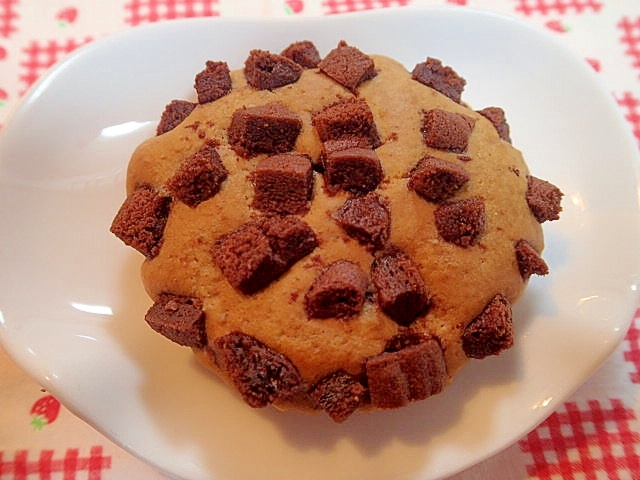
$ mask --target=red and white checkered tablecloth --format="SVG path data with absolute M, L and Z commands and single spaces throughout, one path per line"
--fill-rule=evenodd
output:
M 27 89 L 52 65 L 79 46 L 121 30 L 148 23 L 186 17 L 244 15 L 288 16 L 293 15 L 327 15 L 366 9 L 400 7 L 411 5 L 450 5 L 488 9 L 520 18 L 550 31 L 587 60 L 610 90 L 640 146 L 640 0 L 223 0 L 0 0 L 0 129 Z M 590 380 L 539 426 L 506 450 L 452 478 L 456 480 L 498 479 L 640 479 L 640 309 L 623 342 Z M 162 479 L 160 474 L 110 442 L 68 411 L 30 379 L 0 350 L 0 480 L 71 479 Z

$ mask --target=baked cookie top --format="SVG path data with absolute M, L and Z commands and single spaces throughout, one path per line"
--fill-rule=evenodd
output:
M 192 347 L 201 361 L 233 385 L 249 405 L 323 409 L 338 423 L 359 408 L 395 408 L 440 392 L 467 360 L 497 354 L 513 344 L 511 304 L 520 296 L 531 274 L 546 274 L 541 223 L 558 218 L 562 194 L 557 187 L 530 174 L 520 152 L 512 146 L 504 111 L 494 106 L 476 112 L 460 102 L 465 80 L 438 59 L 427 58 L 410 71 L 391 58 L 366 54 L 342 41 L 322 59 L 313 43 L 297 41 L 278 54 L 256 49 L 250 52 L 243 69 L 231 72 L 225 62 L 209 61 L 194 80 L 198 101 L 173 100 L 165 109 L 155 135 L 134 151 L 127 172 L 127 197 L 110 227 L 113 233 L 143 254 L 142 281 L 154 303 L 145 317 L 150 326 L 177 343 Z

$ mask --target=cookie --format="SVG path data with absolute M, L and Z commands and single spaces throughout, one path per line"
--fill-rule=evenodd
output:
M 531 174 L 521 154 L 512 144 L 505 112 L 495 105 L 473 111 L 461 100 L 466 80 L 439 59 L 428 57 L 411 70 L 389 57 L 368 54 L 342 41 L 322 58 L 314 44 L 306 39 L 284 47 L 279 53 L 256 49 L 249 52 L 243 69 L 230 71 L 224 61 L 210 59 L 194 77 L 195 97 L 167 102 L 154 136 L 137 147 L 129 162 L 125 198 L 112 223 L 111 232 L 143 255 L 141 278 L 153 302 L 144 318 L 150 327 L 176 344 L 192 348 L 201 364 L 226 381 L 249 406 L 324 412 L 335 422 L 345 422 L 354 412 L 398 408 L 442 392 L 466 363 L 502 353 L 515 343 L 513 306 L 532 275 L 545 275 L 550 271 L 541 254 L 544 246 L 542 223 L 560 218 L 562 193 L 555 185 Z

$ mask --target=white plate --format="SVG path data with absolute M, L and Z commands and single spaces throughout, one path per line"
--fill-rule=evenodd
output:
M 32 90 L 3 131 L 0 147 L 0 340 L 19 365 L 81 417 L 121 445 L 166 472 L 186 478 L 429 479 L 452 474 L 508 446 L 541 421 L 607 357 L 625 334 L 636 305 L 640 243 L 636 149 L 611 97 L 586 64 L 545 33 L 508 18 L 469 9 L 404 9 L 323 18 L 266 20 L 208 19 L 169 22 L 133 29 L 87 46 L 56 67 Z M 259 47 L 276 51 L 299 39 L 312 39 L 324 55 L 342 39 L 368 53 L 390 54 L 411 68 L 427 56 L 441 58 L 469 81 L 463 98 L 476 108 L 499 105 L 506 109 L 515 145 L 524 151 L 533 173 L 560 186 L 566 193 L 561 221 L 544 224 L 551 275 L 534 278 L 516 310 L 517 345 L 503 356 L 469 364 L 445 393 L 401 410 L 352 416 L 345 424 L 335 425 L 325 416 L 252 409 L 195 364 L 189 349 L 181 349 L 150 330 L 141 318 L 150 304 L 137 277 L 141 257 L 107 232 L 111 220 L 123 199 L 125 166 L 135 145 L 152 134 L 163 107 L 172 98 L 194 98 L 192 80 L 207 59 L 227 60 L 232 68 L 240 68 L 250 49 Z

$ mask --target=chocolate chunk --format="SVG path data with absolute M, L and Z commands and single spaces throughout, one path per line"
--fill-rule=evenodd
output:
M 408 328 L 401 328 L 399 333 L 392 337 L 388 340 L 384 352 L 395 352 L 411 346 L 417 345 L 425 341 L 429 338 L 422 333 Z
M 501 294 L 497 294 L 486 306 L 480 314 L 476 317 L 467 325 L 461 338 L 462 342 L 462 347 L 467 357 L 481 359 L 491 355 L 496 355 L 513 345 L 513 339 L 512 312 L 509 302 L 505 296 Z
M 276 216 L 263 218 L 256 222 L 250 222 L 219 238 L 214 247 L 214 260 L 232 286 L 245 294 L 254 293 L 264 288 L 286 271 L 292 265 L 315 249 L 317 245 L 317 240 L 314 232 L 305 222 L 294 216 Z
M 234 231 L 219 238 L 214 247 L 214 260 L 231 285 L 245 294 L 255 293 L 265 287 L 281 274 L 284 268 L 282 264 L 274 255 L 268 238 L 256 224 L 249 223 L 241 226 Z
M 528 175 L 527 177 L 528 185 L 526 195 L 526 200 L 531 211 L 540 224 L 548 220 L 551 221 L 559 219 L 559 214 L 562 210 L 561 201 L 563 194 L 556 186 L 544 180 Z
M 339 101 L 325 107 L 312 115 L 312 122 L 317 131 L 320 138 L 323 142 L 327 142 L 331 140 L 342 140 L 356 137 L 367 143 L 366 146 L 373 148 L 377 148 L 381 143 L 374 121 L 373 114 L 364 99 L 354 98 L 347 98 Z
M 505 113 L 501 108 L 497 107 L 488 107 L 478 111 L 478 113 L 485 117 L 493 124 L 501 138 L 511 144 L 510 132 L 510 128 L 506 120 Z
M 185 118 L 189 116 L 196 106 L 196 104 L 194 103 L 182 100 L 172 100 L 165 108 L 163 112 L 159 123 L 156 129 L 156 134 L 160 135 L 173 129 L 181 123 Z
M 257 408 L 264 407 L 276 401 L 291 397 L 300 392 L 303 382 L 298 370 L 288 357 L 268 346 L 252 336 L 239 332 L 233 332 L 216 339 L 208 348 L 220 369 L 224 371 L 242 396 L 245 402 L 252 407 Z
M 431 156 L 427 155 L 419 161 L 417 165 L 411 170 L 408 184 L 408 188 L 414 191 L 427 200 L 433 202 L 440 202 L 451 197 L 468 182 L 469 176 L 466 170 L 460 165 Z
M 340 370 L 320 380 L 313 388 L 310 392 L 310 396 L 317 407 L 324 409 L 335 422 L 340 423 L 344 422 L 363 402 L 366 392 L 366 388 L 353 376 L 342 370 Z
M 305 297 L 305 306 L 307 314 L 312 318 L 326 318 L 335 317 L 342 318 L 352 316 L 359 313 L 364 303 L 368 282 L 366 274 L 354 263 L 342 259 L 331 264 L 321 271 L 308 290 Z
M 311 162 L 306 156 L 294 154 L 280 154 L 265 158 L 257 165 L 253 178 L 255 193 L 253 201 L 253 207 L 261 211 L 269 213 L 292 214 L 302 214 L 308 211 L 313 187 L 313 174 Z
M 515 250 L 516 258 L 520 273 L 523 280 L 527 280 L 532 274 L 543 275 L 548 274 L 549 270 L 547 265 L 535 248 L 526 239 L 521 239 L 516 243 Z
M 249 158 L 261 153 L 271 154 L 287 152 L 292 150 L 302 127 L 302 121 L 298 115 L 278 102 L 259 106 L 239 109 L 234 112 L 229 129 L 229 142 L 234 151 L 244 157 Z
M 469 139 L 474 126 L 475 120 L 469 116 L 438 109 L 433 109 L 423 113 L 423 121 L 421 131 L 425 144 L 430 147 L 460 153 L 464 152 L 467 148 Z
M 197 74 L 195 78 L 195 82 L 194 86 L 197 94 L 199 104 L 207 103 L 218 99 L 228 94 L 232 90 L 232 85 L 229 68 L 226 62 L 221 62 L 207 61 L 205 65 L 205 69 Z
M 400 325 L 408 325 L 429 308 L 429 300 L 427 290 L 422 277 L 417 267 L 405 253 L 397 249 L 391 249 L 374 260 L 371 267 L 371 277 L 377 293 L 377 299 L 381 309 Z
M 261 50 L 252 50 L 245 62 L 244 74 L 249 85 L 260 90 L 272 90 L 298 81 L 303 70 L 302 67 L 292 60 L 284 56 Z
M 289 216 L 271 216 L 261 218 L 258 222 L 259 227 L 267 237 L 274 256 L 284 269 L 288 268 L 296 262 L 311 253 L 318 245 L 318 241 L 314 232 L 308 224 L 296 216 L 291 215 Z
M 201 299 L 167 293 L 162 293 L 154 304 L 145 315 L 145 321 L 150 325 L 152 329 L 178 344 L 190 347 L 201 348 L 205 346 L 207 342 L 205 327 L 205 318 Z
M 474 245 L 485 230 L 485 211 L 484 202 L 481 198 L 475 197 L 441 204 L 435 211 L 435 222 L 438 232 L 444 240 L 462 247 L 468 247 Z
M 227 177 L 228 172 L 222 162 L 216 149 L 215 143 L 208 141 L 202 148 L 182 162 L 175 174 L 167 181 L 167 187 L 175 197 L 190 207 L 194 208 L 202 202 L 211 198 L 219 192 L 222 184 Z
M 420 63 L 415 66 L 412 72 L 412 78 L 423 84 L 428 86 L 447 96 L 455 102 L 460 103 L 461 99 L 461 94 L 467 82 L 461 77 L 450 67 L 444 66 L 440 60 L 428 57 L 425 62 Z
M 336 140 L 329 140 L 323 143 L 322 158 L 323 163 L 327 155 L 340 151 L 352 148 L 361 148 L 370 149 L 370 142 L 366 139 L 362 137 L 357 137 L 347 137 Z
M 340 41 L 337 47 L 328 53 L 326 57 L 320 62 L 318 66 L 321 71 L 335 81 L 349 90 L 355 92 L 357 87 L 363 82 L 377 76 L 373 59 L 356 48 L 348 45 L 345 41 Z
M 385 352 L 368 359 L 365 364 L 366 375 L 372 406 L 379 408 L 396 408 L 404 406 L 412 401 L 421 400 L 441 392 L 445 384 L 447 376 L 446 365 L 440 344 L 436 339 L 431 338 L 417 344 L 392 352 Z
M 314 44 L 310 41 L 299 41 L 288 46 L 281 54 L 282 55 L 292 60 L 303 68 L 308 69 L 317 67 L 321 59 L 318 51 Z
M 149 259 L 154 258 L 159 252 L 172 201 L 170 197 L 161 195 L 154 187 L 147 185 L 142 185 L 132 192 L 125 200 L 113 220 L 110 231 L 123 241 L 127 245 L 133 247 Z
M 354 193 L 365 193 L 375 189 L 382 179 L 383 175 L 381 164 L 379 158 L 374 150 L 366 148 L 351 148 L 345 150 L 337 151 L 327 155 L 324 159 L 324 178 L 327 189 L 330 194 L 335 193 L 340 190 L 344 190 Z
M 360 197 L 355 197 L 347 200 L 339 210 L 334 213 L 333 217 L 349 236 L 354 238 L 371 251 L 377 250 L 383 248 L 389 240 L 390 232 L 390 221 L 391 223 L 388 201 L 374 192 L 372 192 Z

